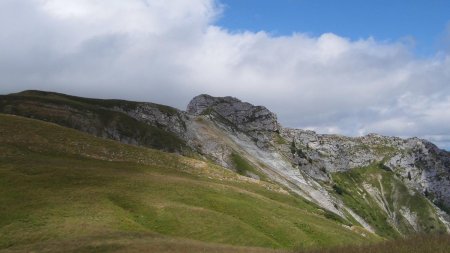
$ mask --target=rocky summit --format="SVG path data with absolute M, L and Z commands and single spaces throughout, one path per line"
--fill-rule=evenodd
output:
M 208 114 L 214 112 L 228 121 L 238 129 L 245 132 L 258 131 L 278 132 L 281 126 L 278 124 L 276 115 L 263 106 L 255 106 L 249 103 L 243 102 L 236 98 L 230 97 L 214 97 L 207 95 L 199 95 L 191 100 L 187 107 L 187 113 L 197 116 Z
M 350 229 L 356 226 L 364 228 L 365 232 L 388 238 L 427 232 L 450 232 L 450 153 L 440 149 L 428 141 L 416 138 L 405 139 L 371 134 L 360 137 L 350 137 L 318 134 L 312 131 L 282 127 L 275 114 L 263 106 L 256 106 L 232 97 L 214 97 L 207 95 L 200 95 L 192 99 L 185 111 L 157 104 L 111 100 L 97 100 L 77 98 L 60 94 L 31 91 L 0 97 L 0 112 L 19 115 L 49 121 L 104 137 L 131 144 L 147 146 L 203 159 L 232 170 L 253 181 L 269 182 L 279 186 L 288 194 L 292 194 L 321 208 L 332 218 L 340 221 Z M 128 122 L 137 122 L 127 127 L 128 131 L 123 127 Z

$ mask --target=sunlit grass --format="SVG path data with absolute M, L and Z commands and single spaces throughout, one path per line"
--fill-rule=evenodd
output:
M 341 247 L 319 250 L 304 251 L 300 250 L 296 251 L 298 253 L 448 253 L 450 249 L 450 235 L 419 235 L 417 236 L 413 236 L 406 239 L 400 239 L 391 241 L 387 241 L 382 243 L 372 245 L 360 246 L 351 246 Z

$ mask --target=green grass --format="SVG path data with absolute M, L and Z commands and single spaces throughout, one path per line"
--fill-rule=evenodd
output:
M 300 250 L 296 251 L 299 253 L 445 253 L 449 252 L 450 246 L 450 236 L 446 235 L 417 235 L 409 238 L 390 241 L 385 242 L 372 245 L 354 246 L 349 246 L 327 249 L 306 251 Z
M 61 252 L 74 253 L 85 252 L 89 253 L 122 252 L 128 253 L 133 252 L 137 253 L 144 252 L 171 253 L 203 252 L 208 253 L 289 253 L 290 251 L 283 250 L 278 250 L 256 247 L 243 247 L 201 242 L 179 238 L 171 238 L 150 233 L 111 233 L 103 236 L 80 237 L 73 239 L 45 241 L 29 245 L 24 245 L 0 251 L 9 253 L 16 252 L 38 252 L 57 253 Z
M 424 233 L 441 232 L 446 230 L 436 215 L 433 208 L 427 199 L 418 192 L 410 192 L 404 184 L 400 180 L 396 178 L 393 172 L 384 170 L 382 165 L 378 164 L 374 164 L 368 167 L 354 169 L 348 172 L 333 173 L 332 177 L 335 184 L 333 187 L 336 192 L 336 196 L 341 198 L 345 204 L 372 225 L 379 235 L 389 238 L 398 238 L 402 234 L 412 234 L 416 232 Z M 412 212 L 417 215 L 418 231 L 402 216 L 401 211 L 402 207 L 406 207 Z M 376 189 L 382 195 L 381 200 L 388 212 L 381 208 L 378 202 L 372 197 L 363 185 L 369 185 L 372 189 Z M 394 222 L 398 228 L 398 232 L 388 221 L 389 215 L 394 218 L 389 219 Z
M 64 103 L 76 103 L 83 106 L 87 105 L 98 106 L 105 108 L 110 108 L 110 109 L 118 107 L 127 110 L 131 110 L 136 109 L 140 102 L 122 100 L 114 99 L 101 99 L 87 98 L 68 95 L 59 93 L 42 91 L 36 90 L 29 90 L 13 94 L 12 95 L 35 98 L 40 98 L 49 100 L 60 101 Z M 161 111 L 166 114 L 171 115 L 177 115 L 177 110 L 169 106 L 151 103 L 146 103 L 152 105 L 156 107 Z
M 376 236 L 366 238 L 331 219 L 326 219 L 324 211 L 294 195 L 290 195 L 279 187 L 266 182 L 249 180 L 215 165 L 177 155 L 124 144 L 99 138 L 53 124 L 25 118 L 0 114 L 0 250 L 44 251 L 48 249 L 57 252 L 66 249 L 110 252 L 137 245 L 148 248 L 169 244 L 166 240 L 179 240 L 182 246 L 183 239 L 238 246 L 290 249 L 299 245 L 303 248 L 324 247 L 372 242 L 378 240 Z M 186 242 L 186 250 L 204 246 Z M 74 243 L 79 240 L 86 241 L 86 245 Z
M 277 133 L 277 134 L 274 135 L 274 139 L 276 144 L 280 145 L 284 145 L 288 143 L 287 142 L 281 135 Z

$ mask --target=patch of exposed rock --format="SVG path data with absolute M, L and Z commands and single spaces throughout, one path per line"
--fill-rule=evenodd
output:
M 279 149 L 309 175 L 317 179 L 327 181 L 326 173 L 345 171 L 356 168 L 365 167 L 375 163 L 382 164 L 387 170 L 391 170 L 411 188 L 422 193 L 439 206 L 450 207 L 450 154 L 438 148 L 430 142 L 416 138 L 403 139 L 396 137 L 388 137 L 375 134 L 371 134 L 361 137 L 348 137 L 336 135 L 321 135 L 311 131 L 292 129 L 283 129 L 282 136 L 291 141 L 289 145 L 281 145 Z M 292 150 L 292 145 L 295 145 L 295 150 Z
M 419 190 L 438 206 L 448 210 L 450 206 L 450 153 L 440 149 L 430 142 L 416 138 L 412 138 L 405 141 L 403 147 L 405 152 L 396 152 L 385 164 L 400 176 L 406 184 L 412 188 Z
M 185 112 L 166 106 L 159 105 L 151 103 L 140 103 L 134 108 L 124 108 L 116 107 L 115 110 L 123 112 L 134 118 L 138 120 L 174 133 L 179 137 L 183 137 L 186 130 L 186 122 L 188 119 Z

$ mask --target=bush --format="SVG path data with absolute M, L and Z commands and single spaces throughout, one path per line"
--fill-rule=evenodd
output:
M 342 195 L 344 194 L 344 190 L 339 186 L 335 184 L 333 185 L 333 189 L 337 194 Z

